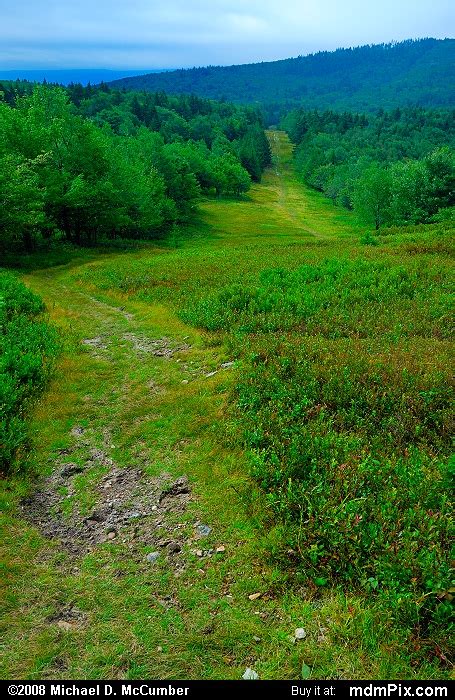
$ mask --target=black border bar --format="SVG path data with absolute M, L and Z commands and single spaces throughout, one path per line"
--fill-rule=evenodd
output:
M 396 700 L 410 698 L 421 699 L 434 698 L 438 700 L 450 697 L 450 689 L 455 681 L 408 681 L 404 680 L 368 681 L 260 681 L 184 681 L 180 680 L 146 681 L 129 680 L 101 681 L 62 680 L 24 681 L 1 681 L 0 686 L 7 697 L 26 698 L 107 698 L 111 700 L 135 700 L 161 698 L 171 698 L 175 700 L 186 698 L 196 700 L 229 698 L 231 700 L 239 700 L 257 697 L 284 699 L 327 700 L 331 698 L 376 699 L 390 698 Z

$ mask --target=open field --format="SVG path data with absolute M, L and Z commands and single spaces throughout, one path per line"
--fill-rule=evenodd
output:
M 302 348 L 319 387 L 321 376 L 331 379 L 346 368 L 353 372 L 331 395 L 313 394 L 312 405 L 325 406 L 326 419 L 310 425 L 320 444 L 330 440 L 328 459 L 321 447 L 317 457 L 326 470 L 339 454 L 348 472 L 373 450 L 391 463 L 408 449 L 416 458 L 428 483 L 442 480 L 438 465 L 446 462 L 448 448 L 447 384 L 450 345 L 447 307 L 451 270 L 449 232 L 442 225 L 393 230 L 374 245 L 361 245 L 363 230 L 351 213 L 333 207 L 320 195 L 300 185 L 292 172 L 292 147 L 283 132 L 270 132 L 274 165 L 243 200 L 204 200 L 199 221 L 166 245 L 145 245 L 125 252 L 80 252 L 64 264 L 45 267 L 33 257 L 22 280 L 44 300 L 64 346 L 55 378 L 34 412 L 29 470 L 3 483 L 6 650 L 2 678 L 239 679 L 248 666 L 263 679 L 301 678 L 303 664 L 311 669 L 311 678 L 447 678 L 451 672 L 444 626 L 415 621 L 407 609 L 403 613 L 398 594 L 390 601 L 372 575 L 369 589 L 352 571 L 323 557 L 327 580 L 315 582 L 314 572 L 302 571 L 295 554 L 313 546 L 295 534 L 295 522 L 278 516 L 280 509 L 291 502 L 275 497 L 269 431 L 280 445 L 283 426 L 292 438 L 301 431 L 288 419 L 299 391 L 277 398 L 269 387 L 278 378 L 299 377 Z M 446 507 L 438 489 L 433 497 L 445 520 L 423 534 L 440 543 L 446 536 Z M 310 281 L 309 294 L 295 295 L 309 266 L 323 272 Z M 424 495 L 415 487 L 412 506 L 422 521 L 431 507 L 423 507 Z M 280 409 L 264 413 L 257 409 L 257 395 L 276 400 Z M 293 375 L 281 374 L 280 357 L 294 357 Z M 355 408 L 365 419 L 362 425 L 347 407 L 356 395 L 365 401 Z M 362 376 L 383 388 L 372 395 L 362 393 Z M 413 557 L 423 543 L 410 536 L 406 557 Z M 333 283 L 330 292 L 320 283 L 328 264 Z M 251 466 L 260 449 L 265 456 L 260 468 Z M 258 368 L 258 358 L 267 358 L 268 375 Z M 384 415 L 371 416 L 383 396 Z M 306 637 L 295 643 L 294 630 L 303 627 Z M 268 270 L 279 268 L 279 284 Z

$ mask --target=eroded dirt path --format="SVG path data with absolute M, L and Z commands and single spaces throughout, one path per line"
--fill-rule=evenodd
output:
M 100 544 L 117 541 L 137 560 L 165 558 L 173 568 L 185 567 L 180 555 L 185 545 L 196 544 L 199 537 L 197 522 L 193 531 L 182 535 L 183 523 L 175 522 L 193 497 L 188 478 L 179 462 L 182 442 L 165 448 L 163 463 L 172 462 L 173 474 L 152 464 L 155 457 L 163 458 L 163 452 L 140 438 L 135 446 L 129 440 L 124 454 L 121 434 L 132 430 L 126 415 L 131 414 L 135 422 L 158 423 L 161 418 L 158 406 L 165 402 L 169 384 L 175 384 L 176 373 L 183 393 L 190 380 L 204 379 L 209 370 L 201 364 L 202 354 L 195 351 L 196 361 L 190 359 L 192 349 L 187 336 L 173 337 L 164 334 L 148 320 L 154 313 L 147 307 L 132 310 L 101 300 L 70 283 L 63 269 L 53 269 L 31 275 L 27 282 L 44 298 L 52 320 L 62 329 L 67 354 L 64 363 L 70 360 L 81 376 L 77 388 L 83 408 L 62 402 L 63 415 L 53 418 L 70 426 L 64 438 L 65 446 L 56 449 L 49 444 L 51 471 L 39 484 L 39 489 L 21 501 L 23 518 L 72 556 L 81 556 L 93 551 Z M 61 402 L 63 395 L 71 395 L 74 375 L 63 370 L 52 385 Z M 42 410 L 47 411 L 57 398 L 51 394 L 43 401 Z M 137 375 L 141 376 L 142 386 L 137 386 Z M 144 556 L 144 547 L 154 551 Z M 78 273 L 73 266 L 71 280 Z M 89 392 L 80 397 L 83 388 Z M 175 385 L 171 400 L 175 401 Z M 90 392 L 90 383 L 97 396 Z
M 307 590 L 287 587 L 287 576 L 269 553 L 279 551 L 264 498 L 248 475 L 248 465 L 238 437 L 226 423 L 226 409 L 239 366 L 234 347 L 228 350 L 179 320 L 172 302 L 179 285 L 224 285 L 227 261 L 237 273 L 254 274 L 275 262 L 269 246 L 284 247 L 291 263 L 296 261 L 296 246 L 318 237 L 329 239 L 337 215 L 321 214 L 313 196 L 302 197 L 292 172 L 290 144 L 282 132 L 270 136 L 276 163 L 245 202 L 206 202 L 203 208 L 209 231 L 176 251 L 152 246 L 134 252 L 76 258 L 72 263 L 24 275 L 25 282 L 45 300 L 52 322 L 60 329 L 63 347 L 55 378 L 35 412 L 31 461 L 34 471 L 16 486 L 15 500 L 6 527 L 5 547 L 9 553 L 6 635 L 9 652 L 7 678 L 241 678 L 247 667 L 255 668 L 262 678 L 294 678 L 300 673 L 303 657 L 307 663 L 318 639 L 328 642 L 332 601 L 323 609 L 319 600 L 305 602 Z M 162 295 L 146 299 L 123 291 L 115 282 L 126 273 L 152 282 Z M 320 677 L 335 677 L 349 666 L 349 658 L 333 664 L 331 653 L 324 654 Z M 296 646 L 292 632 L 305 624 L 306 639 Z

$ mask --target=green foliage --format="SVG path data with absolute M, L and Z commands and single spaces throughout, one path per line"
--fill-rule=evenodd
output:
M 367 352 L 350 341 L 338 347 L 319 342 L 270 342 L 265 352 L 253 352 L 236 395 L 245 429 L 245 441 L 252 453 L 253 474 L 268 493 L 270 505 L 288 525 L 288 543 L 298 551 L 302 569 L 315 583 L 321 577 L 376 591 L 387 599 L 392 614 L 408 624 L 423 624 L 446 617 L 451 583 L 450 567 L 451 509 L 448 494 L 451 477 L 450 465 L 445 457 L 450 451 L 451 392 L 445 374 L 425 367 L 401 370 L 370 345 Z
M 453 391 L 449 381 L 448 364 L 423 361 L 421 346 L 450 336 L 446 311 L 451 277 L 438 263 L 414 264 L 410 258 L 405 265 L 371 259 L 344 260 L 328 259 L 317 265 L 306 265 L 294 270 L 272 269 L 262 272 L 257 286 L 232 285 L 188 307 L 182 318 L 209 330 L 237 332 L 233 345 L 244 347 L 244 366 L 235 393 L 238 420 L 251 456 L 252 473 L 268 495 L 269 505 L 286 525 L 286 546 L 298 552 L 298 568 L 316 587 L 338 582 L 382 597 L 394 618 L 409 626 L 441 623 L 449 615 L 451 510 L 448 495 L 451 473 L 448 460 L 451 447 Z
M 103 88 L 72 86 L 66 89 L 39 84 L 32 89 L 25 83 L 16 86 L 17 93 L 5 93 L 0 105 L 0 246 L 5 250 L 32 250 L 45 241 L 65 239 L 75 244 L 92 244 L 115 237 L 145 239 L 161 237 L 176 223 L 185 221 L 193 215 L 201 193 L 239 196 L 250 188 L 252 177 L 259 181 L 263 169 L 270 161 L 270 153 L 259 113 L 254 110 L 187 97 L 171 98 L 162 93 L 155 95 L 126 94 Z
M 455 179 L 455 159 L 453 148 L 455 141 L 455 120 L 453 111 L 426 111 L 419 108 L 408 108 L 386 113 L 380 111 L 376 117 L 346 113 L 293 111 L 284 119 L 283 124 L 297 145 L 295 156 L 297 169 L 309 185 L 321 191 L 338 204 L 355 210 L 360 220 L 378 230 L 391 225 L 405 225 L 432 221 L 439 212 L 454 205 Z
M 360 238 L 360 243 L 364 245 L 368 245 L 375 246 L 379 244 L 379 242 L 377 238 L 373 236 L 371 232 L 367 230 Z
M 166 91 L 172 94 L 189 93 L 216 99 L 224 98 L 233 102 L 260 103 L 264 104 L 269 124 L 277 124 L 281 115 L 296 105 L 302 105 L 307 109 L 320 108 L 374 110 L 380 107 L 388 109 L 405 104 L 417 104 L 425 106 L 453 105 L 453 91 L 449 88 L 453 81 L 453 58 L 455 42 L 452 38 L 441 41 L 429 38 L 420 40 L 343 49 L 276 61 L 225 67 L 213 66 L 138 76 L 116 81 L 111 85 L 128 90 Z
M 0 270 L 0 470 L 7 471 L 20 460 L 27 445 L 27 414 L 31 404 L 45 387 L 52 369 L 52 361 L 57 352 L 57 341 L 55 331 L 41 318 L 45 307 L 42 301 L 9 273 Z
M 448 299 L 451 283 L 449 274 L 441 271 L 437 265 L 408 267 L 381 261 L 327 259 L 318 265 L 305 265 L 294 271 L 274 269 L 264 271 L 257 286 L 234 284 L 187 306 L 182 315 L 186 321 L 212 331 L 237 329 L 249 333 L 264 333 L 296 330 L 311 335 L 334 339 L 351 336 L 395 337 L 395 317 L 400 316 L 400 336 L 424 336 L 430 324 L 442 339 L 450 336 L 450 329 L 441 300 Z

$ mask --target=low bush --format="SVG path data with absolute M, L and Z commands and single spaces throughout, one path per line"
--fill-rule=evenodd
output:
M 212 331 L 237 329 L 249 333 L 261 333 L 296 330 L 306 335 L 323 335 L 328 338 L 381 336 L 393 334 L 399 325 L 399 335 L 425 336 L 430 325 L 442 339 L 450 332 L 445 309 L 449 291 L 449 276 L 438 268 L 417 265 L 413 268 L 383 261 L 327 259 L 318 265 L 305 265 L 293 271 L 282 269 L 267 270 L 262 273 L 257 286 L 232 285 L 187 306 L 181 315 L 185 321 Z
M 294 566 L 312 586 L 340 585 L 382 597 L 390 613 L 402 623 L 421 629 L 448 619 L 452 594 L 450 572 L 451 507 L 448 494 L 454 465 L 450 461 L 453 394 L 449 371 L 449 303 L 450 271 L 439 258 L 422 260 L 413 255 L 402 256 L 406 238 L 389 236 L 387 259 L 377 260 L 367 253 L 360 259 L 333 258 L 293 270 L 273 269 L 263 271 L 255 284 L 234 284 L 195 301 L 182 312 L 185 320 L 210 331 L 226 331 L 232 353 L 243 354 L 243 370 L 234 395 L 236 422 L 251 457 L 252 474 L 267 494 L 271 510 L 284 524 L 283 561 Z M 295 552 L 289 561 L 288 550 Z
M 342 583 L 386 596 L 392 613 L 413 625 L 447 617 L 450 609 L 450 571 L 451 509 L 448 495 L 453 466 L 449 459 L 453 394 L 443 372 L 423 367 L 409 371 L 350 342 L 328 348 L 326 342 L 274 342 L 249 355 L 243 377 L 236 390 L 236 403 L 240 412 L 246 446 L 250 450 L 253 474 L 267 494 L 273 511 L 287 524 L 287 542 L 298 554 L 300 570 L 317 585 Z
M 11 273 L 0 271 L 0 470 L 7 471 L 20 462 L 28 443 L 27 434 L 27 417 L 32 403 L 44 388 L 49 378 L 58 346 L 55 330 L 43 319 L 44 305 L 40 298 L 31 292 Z

